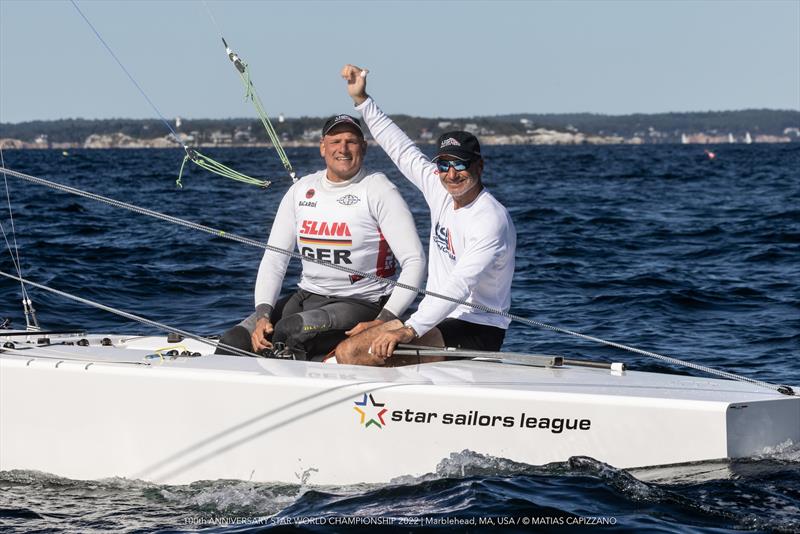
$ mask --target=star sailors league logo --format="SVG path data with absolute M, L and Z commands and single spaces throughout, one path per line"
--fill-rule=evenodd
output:
M 381 429 L 386 423 L 384 419 L 384 414 L 388 411 L 385 407 L 385 403 L 377 403 L 372 394 L 364 393 L 361 401 L 355 401 L 354 409 L 359 415 L 359 424 L 367 428 L 374 425 Z

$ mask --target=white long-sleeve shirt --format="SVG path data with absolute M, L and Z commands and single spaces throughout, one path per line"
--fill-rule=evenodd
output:
M 297 249 L 303 256 L 315 258 L 384 278 L 393 278 L 412 287 L 419 287 L 425 275 L 424 251 L 418 237 L 412 215 L 396 187 L 380 172 L 369 173 L 363 167 L 356 176 L 345 182 L 333 182 L 328 179 L 324 170 L 303 177 L 288 190 L 281 201 L 268 240 L 269 245 L 286 250 Z M 312 262 L 304 262 L 299 288 L 326 296 L 356 297 L 375 302 L 391 292 L 384 309 L 399 317 L 416 297 L 415 292 L 354 275 Z M 266 250 L 260 265 L 255 288 L 255 305 L 266 304 L 273 308 L 278 298 L 290 256 Z M 395 275 L 398 262 L 401 269 L 399 278 Z
M 357 107 L 372 135 L 405 177 L 421 190 L 431 211 L 431 229 L 426 290 L 508 312 L 511 300 L 510 291 L 515 265 L 516 230 L 506 209 L 484 188 L 470 205 L 455 209 L 453 199 L 441 183 L 436 165 L 428 159 L 409 137 L 386 116 L 372 99 L 368 99 Z M 497 314 L 486 312 L 427 295 L 421 302 L 418 309 L 407 322 L 421 336 L 447 317 L 506 329 L 511 320 Z

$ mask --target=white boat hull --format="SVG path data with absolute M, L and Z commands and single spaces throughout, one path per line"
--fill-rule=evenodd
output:
M 739 382 L 661 374 L 581 368 L 542 368 L 482 361 L 455 361 L 388 369 L 224 356 L 158 358 L 152 351 L 168 345 L 163 338 L 143 338 L 129 342 L 115 336 L 112 347 L 100 347 L 96 337 L 89 347 L 67 346 L 21 349 L 0 353 L 0 470 L 33 469 L 75 479 L 123 477 L 178 485 L 208 478 L 336 484 L 388 481 L 396 477 L 434 472 L 441 459 L 465 449 L 529 464 L 542 464 L 584 455 L 623 468 L 758 455 L 800 441 L 800 399 Z M 200 347 L 183 341 L 192 351 Z

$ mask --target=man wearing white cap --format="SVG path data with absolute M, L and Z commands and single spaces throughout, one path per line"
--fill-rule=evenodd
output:
M 397 358 L 389 359 L 399 342 L 495 351 L 500 349 L 510 320 L 496 313 L 481 311 L 480 307 L 507 311 L 510 307 L 510 292 L 515 262 L 516 230 L 508 212 L 486 189 L 481 181 L 484 165 L 478 140 L 468 132 L 448 132 L 439 137 L 437 155 L 431 160 L 383 113 L 366 91 L 366 70 L 347 64 L 340 73 L 347 82 L 347 89 L 371 134 L 407 179 L 421 190 L 431 211 L 431 226 L 427 290 L 450 297 L 454 302 L 429 295 L 422 300 L 417 311 L 404 323 L 394 320 L 347 339 L 336 348 L 337 362 L 373 365 L 392 365 Z
M 348 115 L 335 115 L 324 124 L 320 145 L 320 153 L 326 164 L 326 169 L 303 177 L 286 192 L 278 208 L 268 241 L 271 247 L 286 250 L 296 249 L 305 257 L 383 278 L 394 277 L 398 262 L 401 272 L 398 281 L 417 288 L 424 276 L 424 254 L 410 211 L 397 189 L 383 173 L 367 171 L 361 167 L 367 147 L 359 121 Z M 412 291 L 393 287 L 380 281 L 342 271 L 310 261 L 304 261 L 298 290 L 282 299 L 278 298 L 289 260 L 289 255 L 267 250 L 260 263 L 255 290 L 255 312 L 223 335 L 221 343 L 275 357 L 302 359 L 320 359 L 345 338 L 345 331 L 353 334 L 399 317 L 417 295 Z

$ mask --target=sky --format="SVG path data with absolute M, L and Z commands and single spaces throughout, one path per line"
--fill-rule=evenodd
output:
M 464 117 L 516 113 L 555 113 L 586 112 L 616 114 L 748 109 L 800 109 L 800 0 L 756 1 L 417 1 L 315 1 L 75 0 L 79 6 L 163 116 L 190 118 L 256 117 L 236 71 L 225 55 L 220 33 L 250 66 L 252 79 L 270 117 L 326 116 L 352 109 L 338 70 L 347 62 L 369 68 L 368 91 L 387 113 L 432 117 Z M 154 118 L 158 116 L 68 0 L 0 0 L 0 122 L 81 118 Z

